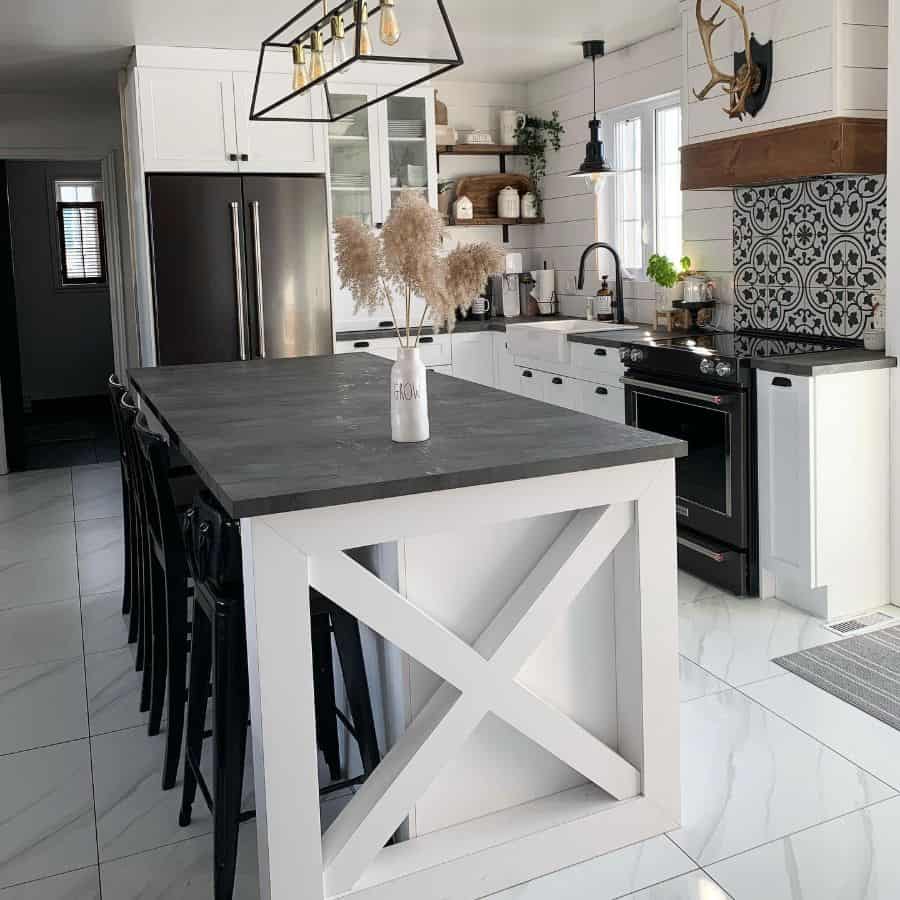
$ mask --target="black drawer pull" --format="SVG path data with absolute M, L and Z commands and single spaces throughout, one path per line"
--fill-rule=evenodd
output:
M 607 388 L 600 386 L 598 386 L 595 391 L 596 395 L 604 396 L 608 395 L 609 392 Z
M 527 370 L 522 372 L 522 376 L 527 378 L 531 378 L 533 377 L 533 373 Z
M 421 345 L 422 344 L 434 344 L 434 337 L 420 337 L 419 341 Z
M 393 328 L 394 322 L 390 320 L 385 320 L 387 321 L 382 321 L 378 323 L 378 328 Z
M 367 341 L 358 341 L 353 343 L 353 347 L 357 349 L 361 349 L 370 347 L 370 343 Z
M 599 356 L 606 356 L 608 351 L 604 348 L 596 348 L 594 351 L 594 355 Z
M 240 161 L 246 162 L 249 161 L 249 155 L 243 152 L 240 156 Z
M 229 161 L 235 162 L 238 161 L 238 155 L 235 153 L 229 153 L 228 156 Z
M 774 378 L 772 382 L 773 386 L 790 388 L 792 385 L 792 381 L 788 378 L 779 376 Z
M 559 377 L 554 377 L 551 382 L 555 385 L 562 385 L 563 383 L 563 379 Z

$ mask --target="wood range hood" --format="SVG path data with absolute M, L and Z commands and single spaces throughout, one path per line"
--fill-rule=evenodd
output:
M 792 181 L 818 176 L 841 174 L 882 174 L 886 172 L 887 150 L 887 123 L 885 119 L 835 117 L 682 146 L 682 190 L 696 190 L 738 187 Z

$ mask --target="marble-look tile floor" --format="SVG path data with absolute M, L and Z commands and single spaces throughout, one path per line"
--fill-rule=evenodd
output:
M 190 829 L 177 827 L 178 790 L 163 795 L 158 786 L 163 739 L 146 737 L 146 718 L 137 709 L 139 684 L 120 611 L 123 555 L 119 473 L 114 464 L 0 476 L 0 900 L 208 900 L 211 896 L 212 842 L 209 817 L 199 803 Z M 502 900 L 791 900 L 879 900 L 900 895 L 900 733 L 771 664 L 772 657 L 836 639 L 819 622 L 780 602 L 739 599 L 680 573 L 683 811 L 681 829 L 494 895 Z M 252 822 L 242 826 L 236 900 L 256 900 L 256 840 Z

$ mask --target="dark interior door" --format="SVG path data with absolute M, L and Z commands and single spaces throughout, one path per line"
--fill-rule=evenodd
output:
M 246 352 L 249 357 L 246 293 L 247 283 L 242 187 L 239 175 L 149 175 L 147 183 L 152 251 L 157 353 L 158 364 L 163 365 L 233 361 L 241 358 L 241 327 L 243 323 Z
M 253 330 L 254 354 L 274 358 L 284 358 L 328 354 L 332 352 L 332 328 L 327 213 L 325 179 L 319 176 L 245 176 L 244 181 L 245 220 L 247 231 L 248 284 Z
M 7 182 L 6 163 L 0 160 L 0 391 L 2 398 L 4 433 L 8 468 L 13 471 L 25 468 L 24 416 L 15 284 Z

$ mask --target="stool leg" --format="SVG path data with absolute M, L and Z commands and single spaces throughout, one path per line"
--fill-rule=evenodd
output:
M 249 706 L 247 671 L 244 665 L 220 665 L 220 661 L 244 660 L 246 656 L 244 628 L 239 602 L 231 600 L 217 603 L 215 620 L 213 681 L 215 719 L 213 741 L 215 758 L 214 765 L 214 900 L 232 900 L 236 868 Z
M 184 827 L 190 824 L 192 806 L 196 795 L 197 783 L 192 764 L 199 768 L 202 754 L 212 661 L 211 625 L 205 613 L 195 600 L 192 628 L 187 717 L 187 731 L 184 768 L 184 780 L 179 824 Z
M 154 736 L 160 734 L 162 715 L 165 701 L 167 665 L 166 614 L 166 575 L 161 564 L 154 555 L 152 561 L 153 566 L 150 597 L 150 655 L 150 712 L 148 726 L 148 736 Z
M 329 770 L 331 781 L 338 781 L 342 775 L 340 757 L 339 735 L 336 716 L 334 712 L 336 701 L 334 683 L 331 630 L 328 615 L 318 614 L 312 616 L 312 643 L 315 710 L 317 743 L 322 752 Z
M 169 562 L 167 564 L 166 591 L 166 602 L 165 606 L 166 620 L 168 703 L 167 708 L 168 718 L 165 755 L 162 778 L 162 788 L 167 791 L 176 784 L 185 719 L 187 653 L 187 573 L 183 570 L 170 576 Z
M 124 576 L 122 606 L 122 616 L 128 615 L 131 607 L 132 577 L 132 559 L 133 555 L 130 507 L 128 495 L 125 486 L 125 480 L 123 476 L 122 482 L 124 541 Z
M 359 750 L 364 772 L 368 775 L 376 768 L 380 760 L 371 701 L 362 648 L 358 621 L 335 604 L 331 604 L 331 621 L 344 679 L 353 723 L 356 731 Z

